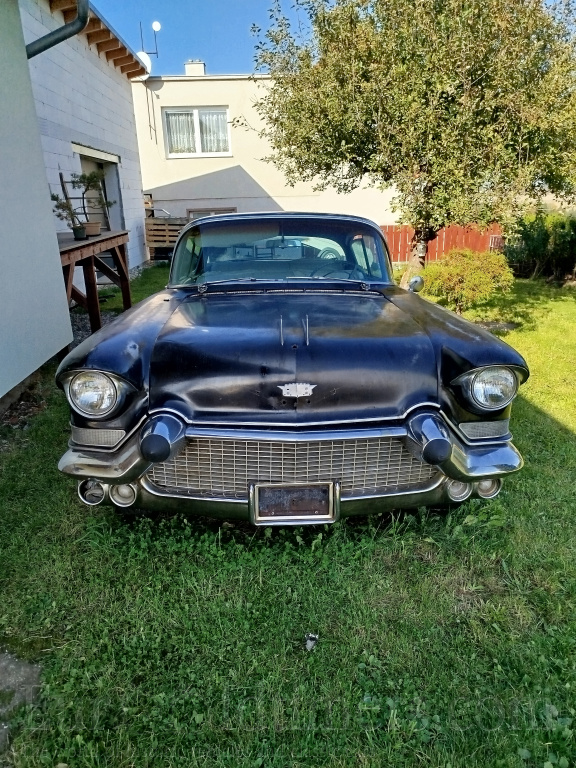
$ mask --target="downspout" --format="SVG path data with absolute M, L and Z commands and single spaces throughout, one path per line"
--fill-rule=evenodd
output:
M 30 59 L 65 40 L 81 32 L 87 26 L 89 18 L 89 0 L 77 0 L 77 17 L 71 22 L 47 34 L 26 46 L 27 58 Z

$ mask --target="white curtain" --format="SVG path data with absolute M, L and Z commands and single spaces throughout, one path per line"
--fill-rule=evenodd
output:
M 226 112 L 222 111 L 200 110 L 199 117 L 202 152 L 206 153 L 229 152 Z
M 196 153 L 196 147 L 194 125 L 194 116 L 191 110 L 186 112 L 168 112 L 165 114 L 168 139 L 168 148 L 169 154 L 188 153 L 186 154 Z

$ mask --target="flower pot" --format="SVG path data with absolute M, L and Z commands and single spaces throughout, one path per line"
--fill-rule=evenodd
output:
M 101 222 L 97 221 L 89 221 L 84 224 L 85 231 L 87 236 L 99 236 L 101 227 Z
M 73 226 L 72 229 L 75 240 L 82 240 L 87 239 L 85 227 L 84 224 L 80 226 Z

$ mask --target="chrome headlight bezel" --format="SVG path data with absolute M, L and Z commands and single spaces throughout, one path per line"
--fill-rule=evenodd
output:
M 519 372 L 515 370 L 513 366 L 499 365 L 489 365 L 466 372 L 455 379 L 450 384 L 460 386 L 465 397 L 475 409 L 485 412 L 493 412 L 500 411 L 505 408 L 513 401 L 517 394 L 520 383 L 520 379 Z M 501 373 L 509 377 L 510 392 L 497 404 L 490 404 L 482 400 L 478 387 L 483 376 L 495 373 L 495 372 Z
M 135 389 L 133 386 L 119 377 L 112 373 L 95 369 L 81 369 L 68 372 L 60 378 L 66 397 L 71 408 L 78 414 L 86 419 L 99 421 L 108 419 L 118 412 L 125 400 L 127 394 Z M 72 387 L 75 379 L 80 376 L 85 376 L 91 374 L 97 377 L 103 377 L 104 382 L 108 383 L 112 391 L 113 399 L 111 403 L 106 409 L 99 412 L 92 412 L 83 408 L 74 398 Z

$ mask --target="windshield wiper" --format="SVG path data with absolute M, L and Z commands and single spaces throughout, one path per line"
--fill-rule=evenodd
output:
M 329 277 L 331 276 L 296 276 L 293 275 L 280 278 L 246 277 L 229 278 L 217 280 L 210 280 L 200 283 L 189 283 L 184 285 L 171 287 L 196 287 L 200 292 L 204 292 L 208 287 L 219 285 L 242 283 L 280 283 L 297 281 L 304 282 L 308 284 L 319 281 L 349 284 L 360 287 L 364 290 L 369 290 L 370 286 L 365 280 L 360 279 Z

